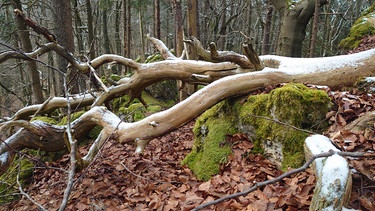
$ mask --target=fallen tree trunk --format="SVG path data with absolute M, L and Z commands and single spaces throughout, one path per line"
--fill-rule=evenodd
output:
M 135 68 L 136 72 L 132 77 L 120 80 L 118 85 L 110 87 L 107 91 L 98 92 L 99 96 L 96 98 L 87 94 L 80 97 L 73 97 L 60 103 L 57 97 L 42 105 L 28 107 L 23 114 L 17 117 L 25 117 L 36 112 L 42 113 L 47 110 L 65 105 L 70 102 L 73 104 L 81 102 L 85 105 L 91 103 L 92 108 L 81 117 L 72 123 L 73 135 L 78 140 L 84 130 L 79 130 L 75 128 L 92 128 L 95 124 L 103 127 L 102 133 L 94 143 L 87 156 L 83 158 L 83 167 L 88 164 L 109 135 L 114 134 L 118 141 L 122 143 L 135 141 L 138 146 L 137 151 L 141 152 L 146 144 L 153 138 L 159 136 L 183 125 L 196 117 L 212 106 L 226 98 L 245 94 L 268 85 L 290 82 L 309 83 L 319 85 L 325 85 L 335 88 L 353 85 L 359 78 L 375 75 L 375 50 L 349 55 L 324 58 L 298 59 L 275 56 L 264 56 L 260 58 L 266 66 L 262 71 L 250 72 L 235 64 L 227 62 L 221 63 L 215 63 L 200 61 L 188 61 L 173 57 L 163 45 L 159 44 L 159 48 L 166 51 L 165 56 L 169 60 L 147 64 L 140 64 L 122 57 L 113 55 L 103 55 L 89 63 L 80 63 L 73 59 L 72 65 L 76 65 L 78 70 L 87 71 L 91 68 L 97 68 L 105 63 L 114 61 Z M 157 113 L 135 123 L 123 123 L 116 115 L 102 107 L 96 107 L 106 101 L 127 94 L 134 98 L 141 98 L 141 92 L 148 85 L 166 79 L 173 79 L 182 80 L 189 83 L 197 83 L 210 84 L 197 92 L 184 101 L 165 111 Z M 20 139 L 24 136 L 35 137 L 32 135 L 38 135 L 33 129 L 5 140 L 0 147 L 0 166 L 2 170 L 6 169 L 13 157 L 8 155 L 11 149 L 19 149 L 31 146 L 27 144 L 14 145 L 13 138 Z M 58 137 L 56 143 L 63 143 L 63 130 L 58 129 L 58 134 L 49 134 L 44 137 L 51 136 Z M 43 139 L 34 140 L 40 148 L 46 148 Z M 47 132 L 56 126 L 46 125 L 41 128 Z M 5 57 L 12 58 L 0 54 L 0 60 Z M 158 39 L 152 41 L 158 44 Z

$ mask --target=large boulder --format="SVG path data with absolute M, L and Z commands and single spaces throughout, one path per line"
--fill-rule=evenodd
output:
M 324 120 L 331 106 L 331 100 L 325 91 L 309 88 L 302 84 L 289 83 L 282 87 L 275 89 L 268 94 L 252 95 L 245 99 L 231 99 L 222 102 L 208 110 L 197 119 L 194 129 L 195 139 L 194 145 L 191 153 L 184 159 L 183 164 L 187 164 L 198 177 L 199 179 L 208 180 L 212 175 L 217 174 L 221 163 L 225 162 L 226 158 L 231 152 L 230 145 L 225 144 L 226 135 L 232 135 L 236 133 L 242 133 L 247 135 L 254 145 L 253 153 L 260 153 L 266 156 L 277 165 L 280 169 L 285 170 L 289 167 L 298 167 L 304 163 L 304 140 L 309 135 L 309 131 L 321 132 L 327 125 Z

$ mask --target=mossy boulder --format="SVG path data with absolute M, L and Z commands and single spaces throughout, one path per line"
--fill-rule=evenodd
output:
M 229 101 L 225 101 L 216 105 L 208 110 L 197 119 L 193 130 L 195 138 L 192 150 L 182 162 L 182 164 L 187 164 L 191 170 L 195 173 L 198 179 L 206 181 L 213 175 L 219 173 L 220 164 L 225 163 L 227 157 L 231 152 L 231 147 L 225 144 L 225 136 L 228 134 L 234 134 L 237 130 L 234 123 L 235 122 L 234 115 L 232 115 L 232 110 Z
M 375 33 L 375 2 L 373 5 L 364 12 L 360 18 L 358 18 L 351 28 L 348 36 L 339 43 L 339 47 L 343 48 L 344 49 L 349 50 L 357 48 L 361 42 L 362 38 L 369 35 L 374 35 Z
M 248 97 L 245 101 L 233 100 L 227 100 L 220 103 L 207 111 L 198 118 L 194 127 L 194 132 L 195 138 L 192 152 L 183 160 L 182 164 L 187 164 L 192 171 L 197 175 L 198 179 L 207 180 L 213 175 L 219 173 L 220 165 L 231 152 L 230 146 L 224 144 L 226 135 L 231 135 L 235 133 L 245 133 L 254 144 L 253 153 L 260 153 L 266 156 L 277 165 L 280 169 L 285 170 L 289 167 L 298 167 L 304 163 L 304 153 L 303 144 L 305 139 L 309 134 L 296 128 L 319 131 L 328 126 L 324 123 L 325 115 L 329 111 L 331 104 L 331 100 L 325 92 L 320 90 L 311 89 L 301 84 L 290 83 L 280 88 L 275 89 L 268 94 L 261 94 Z
M 268 94 L 250 96 L 244 104 L 240 108 L 239 114 L 240 124 L 243 132 L 247 133 L 254 143 L 254 148 L 255 152 L 260 152 L 264 154 L 280 168 L 285 171 L 288 167 L 298 167 L 304 163 L 304 157 L 303 144 L 305 139 L 310 133 L 298 129 L 320 131 L 329 125 L 324 122 L 325 116 L 331 106 L 331 101 L 326 92 L 319 90 L 311 89 L 301 84 L 290 83 L 280 88 L 275 89 Z M 244 130 L 244 128 L 249 128 L 249 125 L 253 130 Z

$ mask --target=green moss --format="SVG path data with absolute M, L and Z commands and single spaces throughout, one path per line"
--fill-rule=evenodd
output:
M 310 89 L 301 84 L 290 83 L 280 88 L 271 91 L 270 94 L 265 94 L 249 97 L 240 110 L 240 121 L 246 125 L 252 125 L 255 129 L 255 135 L 252 135 L 254 146 L 254 152 L 259 152 L 264 153 L 266 148 L 276 149 L 279 145 L 276 143 L 281 143 L 282 149 L 282 160 L 281 167 L 284 171 L 289 167 L 298 167 L 304 163 L 303 143 L 305 139 L 309 134 L 292 128 L 289 125 L 304 129 L 311 130 L 312 127 L 323 128 L 325 125 L 320 124 L 324 119 L 331 105 L 331 100 L 324 91 Z M 287 123 L 287 125 L 270 120 L 271 118 L 280 122 Z
M 71 122 L 77 119 L 86 112 L 84 111 L 77 111 L 79 112 L 72 113 L 70 117 L 70 120 Z M 66 116 L 64 117 L 63 117 L 59 123 L 56 125 L 61 125 L 59 126 L 66 125 L 68 123 L 67 116 Z
M 118 115 L 122 117 L 127 122 L 131 122 L 138 121 L 144 118 L 148 115 L 152 113 L 158 112 L 164 109 L 166 109 L 171 107 L 176 103 L 173 101 L 162 101 L 155 98 L 154 98 L 145 92 L 143 92 L 142 95 L 143 100 L 147 103 L 147 108 L 137 99 L 135 99 L 128 107 L 127 105 L 129 101 L 130 98 L 126 96 L 114 99 L 112 105 L 113 103 L 113 111 Z
M 228 155 L 231 153 L 231 146 L 225 143 L 225 138 L 227 134 L 233 134 L 238 131 L 234 126 L 234 120 L 233 115 L 229 115 L 230 113 L 222 112 L 229 109 L 226 107 L 228 106 L 227 102 L 222 102 L 207 111 L 198 118 L 193 130 L 195 135 L 195 138 L 193 148 L 191 152 L 182 162 L 182 164 L 187 164 L 192 171 L 194 172 L 198 179 L 206 181 L 213 175 L 219 173 L 220 164 L 225 163 Z
M 375 29 L 374 25 L 375 21 L 374 15 L 375 13 L 373 8 L 375 4 L 373 4 L 371 8 L 364 13 L 363 16 L 356 20 L 354 24 L 351 28 L 348 36 L 339 43 L 339 47 L 348 50 L 357 48 L 361 42 L 362 38 L 368 35 L 374 35 L 375 33 Z
M 30 121 L 30 122 L 38 120 L 41 121 L 54 125 L 58 124 L 57 123 L 57 121 L 53 118 L 45 116 L 35 116 L 37 117 L 33 117 Z
M 156 53 L 154 54 L 153 54 L 147 57 L 145 61 L 145 63 L 150 63 L 163 60 L 163 58 L 160 53 Z
M 97 138 L 103 128 L 103 127 L 97 125 L 97 126 L 94 127 L 89 133 L 89 138 Z
M 31 161 L 25 158 L 21 158 L 17 156 L 6 172 L 2 175 L 0 177 L 0 205 L 8 203 L 19 198 L 17 194 L 19 192 L 18 187 L 17 180 L 17 175 L 19 175 L 19 180 L 23 188 L 25 188 L 31 181 L 34 169 L 34 163 Z

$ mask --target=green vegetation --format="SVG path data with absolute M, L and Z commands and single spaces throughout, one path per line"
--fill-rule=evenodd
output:
M 348 36 L 339 43 L 339 47 L 348 50 L 357 48 L 361 42 L 362 38 L 368 35 L 374 35 L 375 33 L 375 2 L 373 5 L 364 12 L 360 18 L 358 18 L 351 28 Z
M 213 175 L 219 173 L 220 164 L 225 163 L 227 157 L 231 152 L 231 147 L 225 143 L 225 136 L 228 134 L 233 134 L 237 131 L 234 126 L 234 115 L 231 115 L 229 101 L 225 101 L 218 104 L 201 115 L 197 120 L 193 130 L 194 131 L 195 139 L 193 148 L 191 152 L 182 162 L 182 164 L 187 164 L 191 170 L 195 173 L 198 179 L 206 181 Z M 227 112 L 222 112 L 226 110 Z
M 139 121 L 140 120 L 144 118 L 148 115 L 152 113 L 155 113 L 165 109 L 168 108 L 172 107 L 175 103 L 176 102 L 172 100 L 162 101 L 152 97 L 147 92 L 143 92 L 142 97 L 146 103 L 147 104 L 147 108 L 137 99 L 136 99 L 129 105 L 127 105 L 129 101 L 130 98 L 128 96 L 124 96 L 119 98 L 114 99 L 112 104 L 113 106 L 113 112 L 114 112 L 118 115 L 124 118 L 124 121 L 129 122 Z
M 298 167 L 304 163 L 304 156 L 303 145 L 305 138 L 310 134 L 292 128 L 288 125 L 294 126 L 303 129 L 310 130 L 315 127 L 315 129 L 321 129 L 327 126 L 322 123 L 331 105 L 331 100 L 324 91 L 310 89 L 302 84 L 291 83 L 272 91 L 268 94 L 264 94 L 255 96 L 250 96 L 247 101 L 240 109 L 240 119 L 243 125 L 252 125 L 255 129 L 255 135 L 253 135 L 254 147 L 254 152 L 265 152 L 265 148 L 269 147 L 274 149 L 280 142 L 282 147 L 281 151 L 282 155 L 281 169 L 285 170 L 289 167 Z M 280 124 L 279 121 L 287 124 L 289 125 Z M 269 119 L 277 120 L 278 122 Z
M 298 167 L 303 164 L 304 160 L 303 144 L 305 139 L 309 134 L 292 128 L 290 125 L 303 129 L 321 129 L 326 126 L 323 121 L 331 105 L 331 100 L 324 91 L 310 89 L 302 84 L 290 83 L 267 94 L 262 94 L 248 97 L 245 103 L 231 100 L 227 100 L 220 103 L 208 110 L 197 119 L 194 129 L 195 140 L 192 151 L 183 161 L 182 164 L 187 164 L 192 171 L 197 175 L 198 179 L 207 180 L 213 175 L 219 173 L 220 164 L 224 162 L 231 151 L 230 146 L 224 144 L 226 134 L 231 135 L 238 132 L 247 134 L 255 146 L 252 153 L 261 153 L 267 156 L 274 156 L 268 151 L 279 151 L 281 162 L 280 168 L 285 170 L 289 167 Z M 281 121 L 289 125 L 280 124 Z
M 17 156 L 8 169 L 7 172 L 0 176 L 0 205 L 4 204 L 17 199 L 21 196 L 16 193 L 19 193 L 17 181 L 17 175 L 19 175 L 19 181 L 24 189 L 31 181 L 32 176 L 34 169 L 34 163 L 28 159 L 24 158 L 21 158 Z

